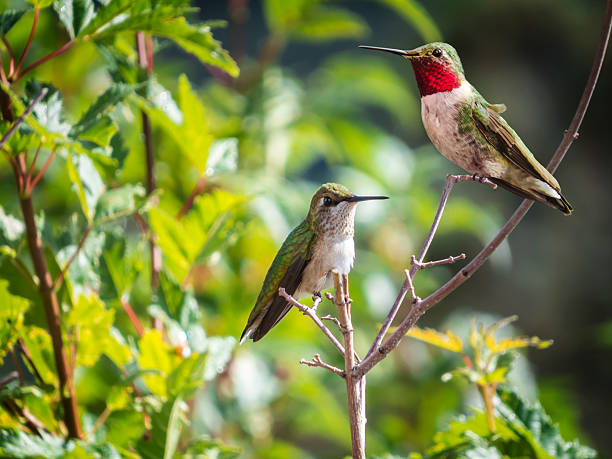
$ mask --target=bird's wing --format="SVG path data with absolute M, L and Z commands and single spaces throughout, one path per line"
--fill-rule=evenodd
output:
M 250 330 L 252 338 L 255 342 L 262 337 L 272 328 L 287 314 L 291 307 L 286 300 L 278 295 L 279 288 L 284 287 L 288 294 L 293 295 L 301 282 L 303 272 L 309 260 L 310 245 L 313 241 L 313 233 L 309 229 L 306 221 L 304 221 L 290 233 L 282 245 L 266 275 L 262 288 L 255 305 L 250 315 L 242 337 Z M 251 330 L 252 325 L 256 327 Z
M 561 190 L 557 181 L 548 170 L 541 165 L 521 140 L 515 132 L 499 114 L 498 108 L 487 103 L 482 96 L 477 96 L 472 107 L 472 117 L 476 127 L 487 143 L 513 164 L 539 179 L 547 183 L 556 190 Z

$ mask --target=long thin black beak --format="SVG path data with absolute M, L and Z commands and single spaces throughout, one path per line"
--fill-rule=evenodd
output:
M 371 46 L 359 45 L 358 47 L 363 49 L 367 49 L 387 52 L 395 54 L 406 57 L 414 57 L 418 54 L 412 53 L 409 51 L 397 49 Z
M 345 201 L 350 202 L 357 202 L 371 200 L 381 200 L 388 199 L 388 197 L 386 196 L 358 196 L 356 195 L 346 199 Z

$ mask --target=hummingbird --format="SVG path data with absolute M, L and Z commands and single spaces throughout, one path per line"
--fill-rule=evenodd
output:
M 450 44 L 434 42 L 409 50 L 364 46 L 359 48 L 388 52 L 402 56 L 412 64 L 421 98 L 421 113 L 424 126 L 429 138 L 442 155 L 470 173 L 483 177 L 522 197 L 543 203 L 568 215 L 572 212 L 572 207 L 562 195 L 559 183 L 547 169 L 541 165 L 516 133 L 500 115 L 506 110 L 505 104 L 491 104 L 466 80 L 461 62 L 457 52 Z
M 265 335 L 289 312 L 293 306 L 277 293 L 282 286 L 286 292 L 298 300 L 311 295 L 320 297 L 321 291 L 333 285 L 332 269 L 342 274 L 348 274 L 353 264 L 355 255 L 354 244 L 354 218 L 357 203 L 361 201 L 387 199 L 387 196 L 358 196 L 342 185 L 334 183 L 326 183 L 317 190 L 312 198 L 307 216 L 286 238 L 274 259 L 267 273 L 261 290 L 240 339 L 241 345 L 249 338 L 256 342 Z

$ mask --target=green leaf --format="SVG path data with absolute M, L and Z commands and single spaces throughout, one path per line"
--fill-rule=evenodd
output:
M 359 16 L 344 9 L 325 7 L 321 5 L 317 5 L 317 7 L 309 9 L 299 22 L 296 28 L 292 31 L 292 35 L 296 38 L 311 41 L 325 41 L 337 39 L 359 38 L 368 34 L 369 30 L 368 26 Z
M 151 422 L 152 426 L 150 438 L 146 439 L 142 439 L 138 442 L 137 451 L 142 458 L 149 459 L 169 459 L 173 458 L 177 448 L 180 434 L 186 422 L 184 415 L 186 410 L 186 405 L 181 397 L 171 398 L 164 404 L 159 412 L 156 412 L 151 415 Z
M 0 309 L 0 362 L 1 364 L 5 354 L 12 346 L 22 332 L 22 327 L 25 313 L 30 303 L 27 299 L 13 295 L 8 291 L 9 281 L 0 278 L 0 305 L 3 305 Z
M 96 294 L 90 292 L 86 295 L 80 295 L 65 319 L 66 328 L 77 338 L 77 365 L 92 366 L 104 352 L 120 360 L 114 362 L 119 366 L 125 365 L 129 360 L 131 355 L 128 346 L 122 346 L 110 333 L 114 320 L 114 310 L 106 309 L 104 304 Z
M 118 447 L 126 449 L 132 448 L 141 437 L 144 432 L 144 428 L 143 413 L 130 409 L 112 411 L 104 424 L 106 431 L 106 440 Z
M 358 60 L 354 56 L 342 55 L 328 59 L 315 74 L 315 86 L 310 89 L 309 98 L 306 102 L 315 110 L 318 117 L 323 115 L 327 117 L 336 114 L 340 116 L 355 116 L 361 111 L 369 114 L 371 107 L 380 108 L 389 112 L 393 119 L 397 119 L 400 125 L 406 125 L 420 115 L 420 102 L 407 87 L 402 76 L 386 61 L 376 56 L 369 55 L 364 53 Z M 326 131 L 324 124 L 313 133 L 320 135 Z
M 442 40 L 442 34 L 431 17 L 423 7 L 416 0 L 377 0 L 388 6 L 394 10 L 418 31 L 425 42 L 433 42 Z
M 232 242 L 231 234 L 239 229 L 234 223 L 234 211 L 245 199 L 241 196 L 233 195 L 223 191 L 217 190 L 209 194 L 201 196 L 197 199 L 192 209 L 183 219 L 179 221 L 158 208 L 152 208 L 149 213 L 150 224 L 157 236 L 159 245 L 162 249 L 165 261 L 177 282 L 182 282 L 195 261 L 204 259 L 220 248 Z M 189 239 L 183 236 L 189 234 Z
M 110 140 L 117 130 L 111 119 L 107 116 L 110 111 L 129 94 L 133 92 L 135 87 L 131 85 L 118 83 L 111 86 L 94 102 L 82 116 L 80 120 L 70 129 L 69 136 L 73 138 L 79 138 L 97 143 L 98 145 L 105 146 L 109 144 Z
M 186 1 L 176 1 L 164 3 L 157 2 L 152 5 L 147 1 L 117 0 L 113 0 L 97 12 L 96 18 L 81 32 L 85 35 L 92 35 L 96 38 L 100 39 L 114 36 L 120 32 L 130 31 L 134 32 L 141 31 L 150 31 L 155 24 L 167 22 L 178 17 L 183 14 L 196 11 L 194 8 L 189 7 Z
M 56 0 L 53 4 L 54 9 L 58 15 L 59 19 L 66 29 L 71 39 L 73 39 L 78 36 L 83 29 L 90 23 L 94 16 L 94 5 L 93 0 Z
M 233 138 L 215 140 L 210 146 L 208 158 L 206 164 L 206 176 L 212 176 L 225 173 L 232 173 L 237 169 L 238 161 L 238 139 Z
M 66 164 L 69 176 L 82 208 L 84 214 L 88 221 L 93 221 L 94 213 L 98 200 L 105 190 L 105 186 L 100 175 L 94 165 L 92 160 L 87 156 L 81 155 L 76 156 L 68 152 Z
M 190 397 L 195 391 L 201 387 L 204 382 L 203 377 L 207 358 L 207 354 L 194 354 L 181 362 L 169 375 L 167 381 L 167 392 L 169 396 L 181 396 L 185 398 Z
M 180 119 L 172 103 L 164 111 L 141 98 L 134 98 L 134 100 L 141 109 L 145 110 L 153 122 L 164 130 L 174 141 L 179 148 L 182 155 L 195 167 L 201 172 L 205 171 L 210 147 L 213 139 L 208 129 L 208 122 L 204 107 L 198 97 L 193 91 L 186 75 L 181 75 L 179 79 L 178 92 L 178 105 L 182 114 Z
M 141 185 L 134 185 L 128 184 L 121 187 L 108 190 L 99 195 L 96 204 L 93 220 L 95 224 L 100 224 L 109 222 L 113 220 L 133 214 L 138 211 L 142 204 L 146 193 L 144 189 Z
M 218 440 L 203 436 L 193 442 L 186 447 L 185 454 L 188 458 L 193 456 L 198 457 L 202 456 L 207 457 L 217 457 L 225 459 L 235 458 L 239 456 L 242 450 L 238 447 L 227 445 Z
M 231 337 L 209 337 L 207 341 L 207 353 L 208 357 L 206 361 L 204 372 L 204 380 L 210 381 L 218 374 L 224 371 L 225 367 L 231 358 L 232 352 L 236 344 L 236 338 L 229 336 Z
M 531 405 L 510 389 L 500 389 L 498 393 L 502 403 L 496 404 L 496 409 L 504 421 L 533 448 L 537 458 L 578 459 L 588 459 L 596 457 L 596 451 L 586 446 L 580 445 L 577 441 L 567 442 L 561 436 L 557 425 L 555 425 L 539 403 Z
M 415 326 L 410 329 L 405 335 L 438 347 L 457 353 L 461 353 L 463 350 L 463 342 L 459 337 L 449 330 L 444 333 L 439 332 L 433 329 L 429 328 L 422 329 Z
M 310 0 L 297 0 L 289 2 L 282 0 L 267 0 L 264 5 L 264 11 L 269 27 L 278 35 L 289 35 L 300 39 L 320 41 L 341 38 L 351 38 L 364 36 L 368 30 L 366 23 L 358 16 L 347 10 L 325 6 L 319 2 Z
M 31 358 L 40 374 L 45 384 L 57 385 L 57 380 L 55 364 L 53 353 L 53 347 L 51 342 L 51 338 L 47 331 L 38 327 L 28 326 L 25 333 L 21 336 L 25 344 L 31 355 Z
M 110 145 L 112 149 L 111 158 L 116 161 L 117 166 L 114 170 L 114 175 L 118 175 L 123 168 L 124 163 L 129 153 L 129 149 L 125 145 L 123 138 L 120 132 L 116 132 L 110 141 Z
M 4 429 L 0 431 L 0 446 L 1 450 L 4 454 L 14 458 L 27 458 L 36 457 L 55 458 L 62 457 L 65 453 L 65 440 L 61 437 L 57 437 L 43 431 L 41 431 L 39 436 L 21 431 Z
M 49 6 L 53 3 L 53 0 L 25 0 L 29 3 L 41 9 L 45 8 Z
M 171 373 L 172 369 L 176 366 L 178 358 L 173 351 L 163 340 L 160 333 L 156 330 L 148 330 L 139 341 L 140 355 L 138 359 L 138 365 L 141 370 L 152 369 L 159 370 L 161 374 L 143 376 L 143 380 L 151 392 L 159 396 L 167 396 L 166 376 Z
M 0 36 L 6 35 L 11 29 L 21 18 L 28 10 L 22 9 L 24 10 L 6 9 L 0 13 Z
M 113 36 L 119 32 L 130 31 L 144 31 L 160 37 L 168 38 L 188 52 L 196 56 L 201 62 L 215 66 L 225 71 L 232 76 L 238 76 L 239 68 L 227 51 L 223 49 L 220 43 L 213 38 L 210 25 L 193 25 L 188 23 L 185 18 L 179 15 L 192 9 L 180 6 L 158 6 L 154 8 L 137 11 L 133 9 L 130 14 L 121 15 L 128 8 L 124 1 L 120 1 L 117 5 L 105 7 L 99 14 L 102 18 L 94 22 L 84 33 L 92 33 L 99 39 Z M 117 19 L 110 23 L 111 19 Z
M 171 39 L 186 51 L 196 56 L 201 62 L 215 66 L 223 70 L 234 77 L 238 76 L 239 72 L 238 66 L 226 50 L 224 50 L 219 42 L 214 39 L 209 26 L 203 25 L 199 26 L 188 24 L 182 16 L 170 22 L 155 25 L 151 30 L 153 34 Z
M 113 0 L 106 3 L 104 7 L 97 10 L 95 16 L 88 26 L 83 29 L 82 31 L 84 35 L 89 35 L 100 31 L 101 28 L 109 24 L 112 20 L 125 13 L 136 3 L 132 0 Z M 127 14 L 126 18 L 130 16 Z
M 12 216 L 5 213 L 3 208 L 0 205 L 0 243 L 12 243 L 18 241 L 22 236 L 24 232 L 25 228 L 24 223 L 20 220 Z
M 63 100 L 61 92 L 49 84 L 41 83 L 33 80 L 29 80 L 26 85 L 26 92 L 29 100 L 33 100 L 40 92 L 43 88 L 47 88 L 49 91 L 45 98 L 35 106 L 32 112 L 37 121 L 37 124 L 45 130 L 39 133 L 36 126 L 29 122 L 34 130 L 43 136 L 48 133 L 57 135 L 53 136 L 65 137 L 71 129 L 71 125 L 63 120 Z
M 114 447 L 108 443 L 100 444 L 96 444 L 92 443 L 86 444 L 81 441 L 67 440 L 60 436 L 56 436 L 46 432 L 43 430 L 37 435 L 10 429 L 2 429 L 0 432 L 0 449 L 4 456 L 15 458 L 30 458 L 34 457 L 55 458 L 69 458 L 74 459 L 91 458 L 120 459 L 120 455 Z

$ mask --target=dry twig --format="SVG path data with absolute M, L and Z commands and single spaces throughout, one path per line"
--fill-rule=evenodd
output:
M 294 306 L 298 309 L 305 315 L 311 318 L 315 323 L 323 332 L 343 356 L 345 352 L 345 349 L 326 326 L 322 322 L 320 318 L 316 315 L 316 311 L 298 302 L 297 300 L 287 293 L 285 289 L 281 287 L 279 290 L 279 295 L 286 299 L 290 304 Z
M 328 364 L 321 359 L 320 354 L 316 353 L 313 357 L 312 360 L 308 361 L 302 358 L 299 363 L 305 365 L 313 367 L 320 367 L 328 370 L 344 378 L 346 372 L 332 365 Z

